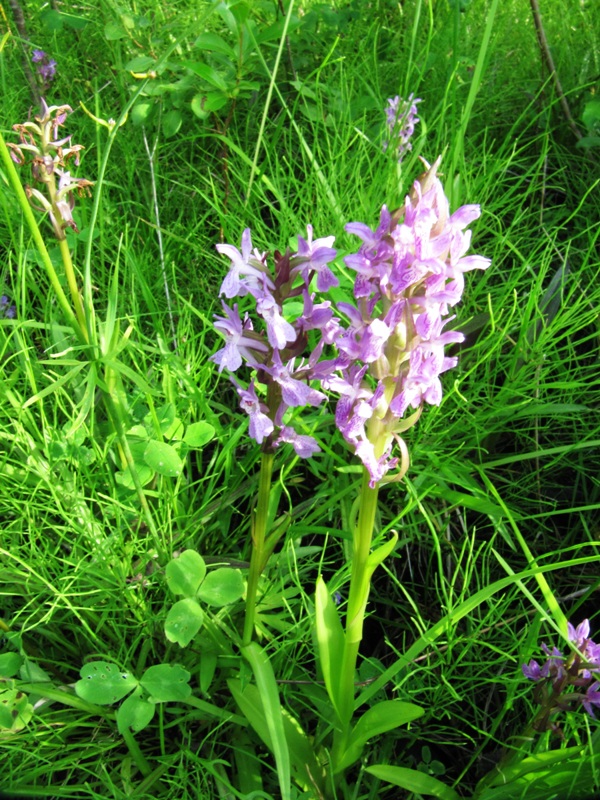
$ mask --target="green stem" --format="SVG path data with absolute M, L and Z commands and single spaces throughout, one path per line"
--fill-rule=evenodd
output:
M 121 734 L 136 765 L 144 777 L 148 777 L 152 772 L 152 768 L 144 756 L 130 729 L 126 725 L 121 733 Z
M 83 338 L 89 342 L 88 327 L 81 297 L 78 286 L 74 268 L 68 243 L 66 238 L 58 240 L 66 278 L 76 316 Z
M 359 504 L 359 514 L 353 537 L 353 551 L 351 567 L 351 577 L 346 620 L 346 627 L 340 679 L 340 716 L 343 730 L 336 732 L 334 740 L 334 753 L 342 754 L 345 749 L 354 707 L 355 673 L 358 654 L 363 634 L 363 627 L 370 586 L 371 573 L 368 562 L 370 554 L 378 500 L 379 484 L 373 488 L 369 487 L 370 475 L 364 468 Z
M 256 598 L 259 578 L 265 566 L 265 548 L 271 487 L 274 456 L 272 453 L 262 453 L 261 460 L 257 505 L 251 525 L 252 549 L 247 588 L 245 617 L 243 635 L 243 646 L 250 644 L 254 630 L 256 611 Z

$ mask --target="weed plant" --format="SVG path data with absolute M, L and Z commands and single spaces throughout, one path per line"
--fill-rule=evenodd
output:
M 528 7 L 513 0 L 313 3 L 120 3 L 105 0 L 92 6 L 24 5 L 27 38 L 5 8 L 0 23 L 0 129 L 6 141 L 16 141 L 12 126 L 37 112 L 22 63 L 36 46 L 58 62 L 46 101 L 71 106 L 67 131 L 87 145 L 76 173 L 95 181 L 94 200 L 78 198 L 67 242 L 100 337 L 111 319 L 121 343 L 112 356 L 92 362 L 60 310 L 4 166 L 0 167 L 0 292 L 16 309 L 0 321 L 0 676 L 1 789 L 11 797 L 94 798 L 275 798 L 286 796 L 273 743 L 252 725 L 226 679 L 252 684 L 256 672 L 238 655 L 245 618 L 243 600 L 208 607 L 204 628 L 184 648 L 164 632 L 174 602 L 172 566 L 188 550 L 201 554 L 210 571 L 223 566 L 247 579 L 252 550 L 248 524 L 258 489 L 259 448 L 249 435 L 232 386 L 209 359 L 219 346 L 212 324 L 225 267 L 214 244 L 239 241 L 247 226 L 260 249 L 284 251 L 311 224 L 319 236 L 335 235 L 339 256 L 333 268 L 347 290 L 353 277 L 341 258 L 356 249 L 343 225 L 354 219 L 375 226 L 382 204 L 398 208 L 418 174 L 443 151 L 442 179 L 453 210 L 467 202 L 481 205 L 471 248 L 493 260 L 488 271 L 470 275 L 455 325 L 466 334 L 465 343 L 451 346 L 459 366 L 443 376 L 444 396 L 405 435 L 412 463 L 403 480 L 381 489 L 375 527 L 378 545 L 397 532 L 399 544 L 374 574 L 356 678 L 366 707 L 391 698 L 422 707 L 423 716 L 371 740 L 331 796 L 343 798 L 587 798 L 599 791 L 597 720 L 572 704 L 522 740 L 539 707 L 521 665 L 541 656 L 539 641 L 566 651 L 564 622 L 588 620 L 598 635 L 599 460 L 600 212 L 598 149 L 577 147 L 541 62 Z M 260 580 L 254 632 L 274 674 L 282 708 L 299 719 L 312 746 L 323 747 L 332 720 L 315 642 L 315 584 L 321 575 L 344 609 L 348 595 L 353 507 L 362 471 L 334 424 L 334 405 L 326 404 L 304 420 L 322 452 L 301 460 L 289 446 L 275 452 L 272 476 L 284 533 Z M 556 0 L 541 9 L 558 71 L 577 123 L 600 86 L 600 24 L 588 1 Z M 118 721 L 120 703 L 94 702 L 73 690 L 84 668 L 100 661 L 138 679 L 154 666 L 188 671 L 192 696 L 158 701 L 149 723 Z M 399 170 L 392 151 L 384 151 L 386 99 L 419 96 L 419 124 Z M 176 445 L 179 461 L 171 474 L 151 458 L 139 488 L 123 454 L 106 394 L 122 404 L 128 444 L 139 464 L 149 442 Z M 410 769 L 439 783 L 406 785 L 373 764 Z M 40 215 L 52 265 L 59 271 L 60 251 Z M 287 797 L 323 797 L 300 783 L 287 786 Z M 505 764 L 507 785 L 485 779 Z M 103 383 L 110 372 L 119 380 L 114 393 Z

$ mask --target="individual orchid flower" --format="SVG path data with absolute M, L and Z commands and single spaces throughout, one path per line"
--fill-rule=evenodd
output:
M 321 293 L 339 285 L 339 281 L 327 265 L 336 258 L 337 252 L 332 247 L 335 237 L 333 236 L 326 237 L 313 241 L 313 225 L 307 225 L 308 240 L 298 235 L 298 251 L 295 260 L 297 264 L 293 271 L 302 276 L 308 286 L 308 276 L 311 271 L 317 274 L 317 288 Z

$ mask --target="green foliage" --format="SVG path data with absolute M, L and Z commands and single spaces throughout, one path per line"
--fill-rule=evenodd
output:
M 236 602 L 243 596 L 245 588 L 241 573 L 238 569 L 222 567 L 213 570 L 207 574 L 205 562 L 196 551 L 186 550 L 166 565 L 167 583 L 171 593 L 185 595 L 185 598 L 175 603 L 169 610 L 165 623 L 165 634 L 168 640 L 184 648 L 192 641 L 204 623 L 205 614 L 198 600 L 215 607 L 226 606 Z
M 99 705 L 112 705 L 130 695 L 120 706 L 117 712 L 117 723 L 119 732 L 123 734 L 128 729 L 138 733 L 149 725 L 154 715 L 156 704 L 183 701 L 189 697 L 192 690 L 189 684 L 191 674 L 178 664 L 160 664 L 148 668 L 138 681 L 131 673 L 120 671 L 114 663 L 98 661 L 85 664 L 80 671 L 81 678 L 75 685 L 75 690 L 78 696 L 87 701 Z
M 102 3 L 64 11 L 23 3 L 29 41 L 58 60 L 58 74 L 45 99 L 73 106 L 68 133 L 87 146 L 73 172 L 95 181 L 92 200 L 78 199 L 74 214 L 82 235 L 67 239 L 96 340 L 91 352 L 75 337 L 44 265 L 54 267 L 62 293 L 69 292 L 54 241 L 44 262 L 13 193 L 7 166 L 0 167 L 0 229 L 3 252 L 0 292 L 16 304 L 17 316 L 0 319 L 1 694 L 2 784 L 23 795 L 206 798 L 245 795 L 366 798 L 385 793 L 484 800 L 586 797 L 597 790 L 598 731 L 580 708 L 555 715 L 565 740 L 543 733 L 520 748 L 504 773 L 481 774 L 524 729 L 537 707 L 519 667 L 554 639 L 552 604 L 575 623 L 588 616 L 597 635 L 598 491 L 598 179 L 597 164 L 600 31 L 591 4 L 559 0 L 541 11 L 562 87 L 584 136 L 577 146 L 550 84 L 540 78 L 540 56 L 527 6 L 514 2 L 319 3 L 297 0 L 288 17 L 276 3 Z M 239 647 L 257 460 L 232 388 L 208 360 L 216 345 L 210 326 L 224 267 L 213 249 L 217 241 L 237 242 L 245 226 L 267 249 L 282 248 L 311 223 L 319 235 L 335 234 L 341 285 L 333 300 L 349 300 L 353 276 L 342 260 L 357 244 L 343 229 L 350 219 L 374 224 L 383 202 L 396 209 L 422 166 L 447 148 L 442 169 L 454 203 L 481 203 L 483 214 L 473 236 L 473 249 L 494 258 L 490 271 L 470 281 L 456 324 L 467 334 L 457 369 L 445 375 L 442 406 L 428 409 L 407 438 L 412 464 L 404 482 L 382 490 L 377 518 L 377 546 L 400 539 L 373 573 L 368 604 L 367 645 L 357 669 L 353 738 L 338 759 L 339 786 L 332 788 L 333 689 L 342 643 L 357 468 L 333 427 L 333 406 L 307 421 L 323 451 L 306 462 L 278 450 L 269 520 L 271 557 L 258 585 L 256 627 L 261 642 L 244 657 Z M 26 48 L 10 17 L 0 48 L 1 126 L 6 138 L 34 105 L 22 67 Z M 412 92 L 423 99 L 413 150 L 400 169 L 383 149 L 385 99 Z M 80 100 L 99 119 L 118 119 L 132 103 L 125 126 L 111 132 L 79 111 Z M 119 405 L 120 434 L 101 398 L 108 388 Z

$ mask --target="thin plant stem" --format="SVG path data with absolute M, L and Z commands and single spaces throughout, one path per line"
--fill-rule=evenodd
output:
M 254 630 L 256 611 L 256 598 L 259 578 L 265 565 L 265 549 L 268 521 L 269 503 L 271 490 L 274 455 L 270 453 L 262 453 L 261 460 L 257 504 L 252 523 L 252 550 L 248 580 L 243 638 L 243 646 L 250 644 Z
M 167 275 L 162 233 L 161 228 L 156 179 L 154 164 L 154 159 L 158 142 L 158 134 L 155 140 L 152 149 L 150 149 L 144 126 L 142 130 L 143 139 L 148 159 L 150 171 L 153 202 L 153 207 L 156 224 L 157 237 L 164 290 L 167 303 L 167 308 L 174 350 L 177 351 L 177 342 L 175 325 L 169 283 Z
M 76 317 L 84 339 L 89 342 L 88 325 L 80 293 L 78 286 L 69 246 L 66 238 L 58 240 L 66 278 L 69 288 Z

